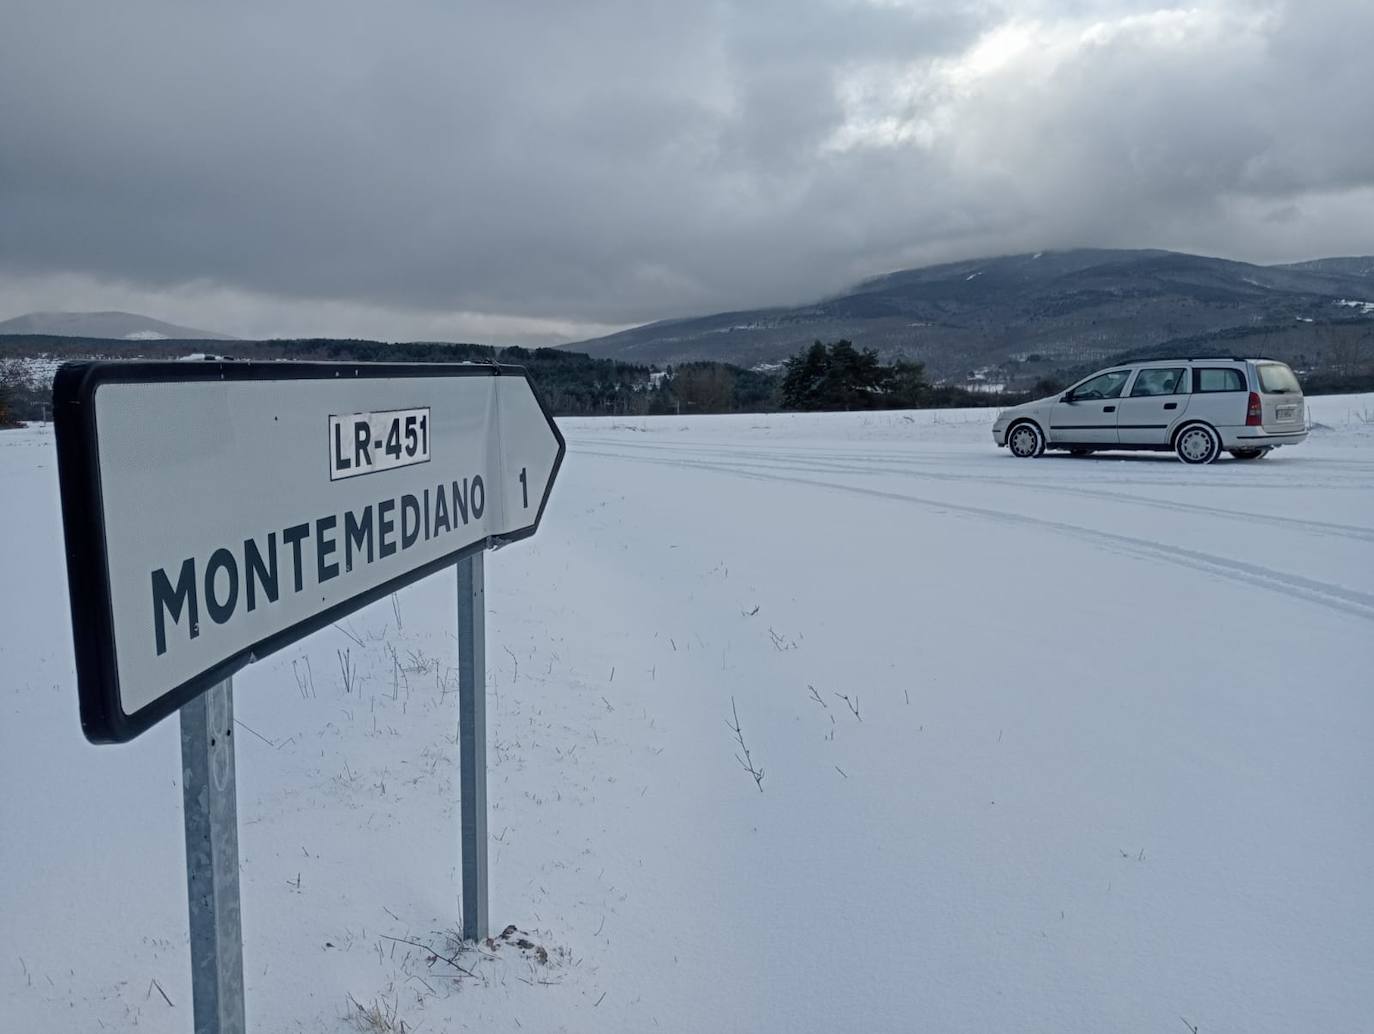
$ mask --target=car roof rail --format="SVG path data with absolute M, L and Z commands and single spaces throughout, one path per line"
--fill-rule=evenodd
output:
M 1251 361 L 1269 361 L 1280 362 L 1284 361 L 1267 356 L 1255 355 L 1250 356 L 1222 355 L 1204 355 L 1200 356 L 1178 356 L 1142 357 L 1121 360 L 1115 365 L 1123 365 L 1162 362 L 1197 362 L 1220 361 L 1238 362 Z

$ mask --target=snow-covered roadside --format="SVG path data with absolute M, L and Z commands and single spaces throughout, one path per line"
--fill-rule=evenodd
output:
M 1360 418 L 1374 396 L 1308 400 L 1320 430 L 1308 444 L 1261 461 L 1193 470 L 1162 456 L 1018 463 L 990 445 L 987 411 L 565 421 L 570 456 L 540 535 L 488 560 L 493 926 L 517 925 L 550 959 L 506 941 L 482 956 L 431 961 L 408 941 L 442 948 L 458 916 L 451 577 L 438 576 L 242 673 L 236 680 L 247 977 L 251 1030 L 343 1031 L 362 1022 L 355 1001 L 425 1030 L 1148 1030 L 1195 1024 L 1202 1030 L 1358 1029 L 1373 1009 L 1367 861 L 1373 842 L 1368 674 L 1374 651 L 1374 436 Z M 76 718 L 50 434 L 0 432 L 0 569 L 5 572 L 0 628 L 0 838 L 0 985 L 14 1029 L 183 1031 L 190 1015 L 175 722 L 121 748 L 85 745 Z M 733 701 L 764 791 L 737 765 L 728 720 Z M 340 651 L 362 680 L 345 693 Z
M 990 441 L 991 425 L 998 411 L 994 408 L 958 408 L 860 413 L 783 413 L 731 415 L 568 418 L 559 421 L 564 428 L 598 431 L 611 430 L 645 433 L 685 433 L 734 436 L 745 430 L 751 439 L 811 440 L 910 441 L 918 429 L 923 442 L 935 437 L 981 443 Z M 1347 395 L 1312 396 L 1305 399 L 1310 421 L 1320 430 L 1338 430 L 1352 433 L 1357 441 L 1362 434 L 1374 434 L 1374 393 Z M 1338 442 L 1348 441 L 1349 435 L 1340 435 Z

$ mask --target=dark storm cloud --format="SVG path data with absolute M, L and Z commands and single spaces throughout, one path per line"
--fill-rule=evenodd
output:
M 333 304 L 344 323 L 369 305 L 399 321 L 456 312 L 605 324 L 812 296 L 870 272 L 912 262 L 1075 244 L 1184 247 L 1263 260 L 1367 249 L 1374 218 L 1374 142 L 1358 114 L 1374 85 L 1363 43 L 1374 30 L 1371 5 L 1214 3 L 1180 9 L 1148 4 L 650 3 L 8 4 L 0 15 L 0 257 L 1 299 L 17 305 L 28 285 L 118 282 L 123 290 L 182 300 L 172 314 L 186 321 L 196 291 L 218 292 L 231 331 L 252 332 L 299 303 Z

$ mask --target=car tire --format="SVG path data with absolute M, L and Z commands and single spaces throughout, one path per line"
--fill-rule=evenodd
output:
M 1028 420 L 1012 425 L 1007 434 L 1007 446 L 1012 455 L 1018 458 L 1035 458 L 1041 456 L 1045 449 L 1044 435 L 1036 425 Z
M 1238 460 L 1253 460 L 1262 458 L 1267 455 L 1270 450 L 1263 448 L 1258 449 L 1243 449 L 1231 450 L 1231 456 Z
M 1201 465 L 1213 463 L 1221 451 L 1221 443 L 1216 431 L 1206 424 L 1194 423 L 1186 426 L 1179 431 L 1174 442 L 1175 451 L 1181 461 L 1191 465 Z

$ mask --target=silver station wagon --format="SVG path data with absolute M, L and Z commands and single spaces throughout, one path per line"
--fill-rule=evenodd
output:
M 1004 410 L 997 417 L 992 431 L 995 443 L 1021 458 L 1039 457 L 1047 450 L 1062 450 L 1078 455 L 1107 450 L 1174 451 L 1185 464 L 1207 464 L 1226 451 L 1239 460 L 1259 459 L 1276 447 L 1301 443 L 1307 436 L 1304 400 L 1299 382 L 1290 367 L 1276 360 L 1259 358 L 1188 358 L 1129 363 L 1101 370 L 1057 395 Z

